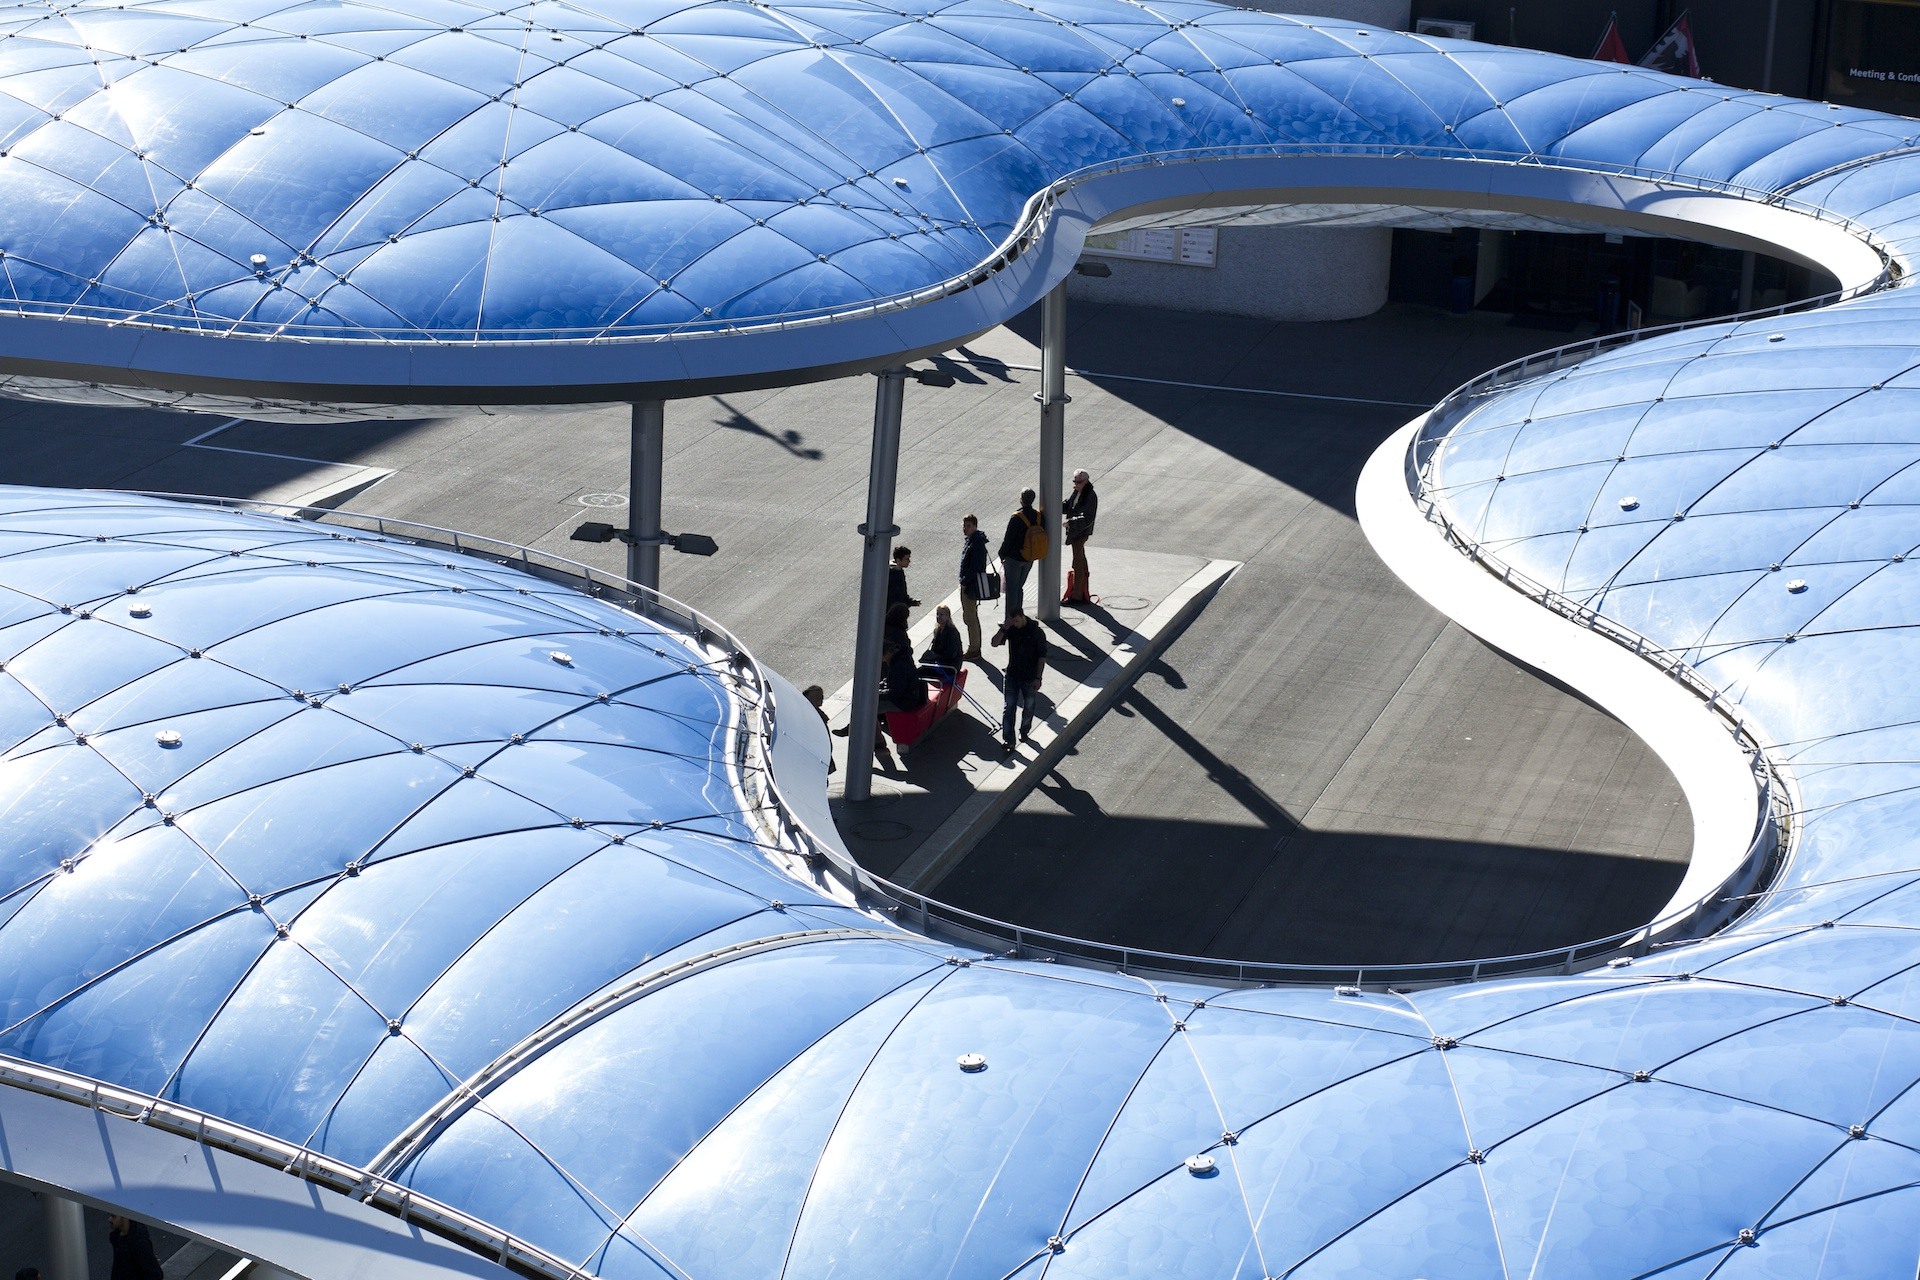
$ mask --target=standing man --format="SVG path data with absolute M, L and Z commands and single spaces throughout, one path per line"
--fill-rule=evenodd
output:
M 981 650 L 981 630 L 978 613 L 983 578 L 987 571 L 988 559 L 988 539 L 980 530 L 977 516 L 968 513 L 962 520 L 963 548 L 958 574 L 963 618 L 967 633 L 967 647 L 962 660 L 976 662 L 984 660 Z
M 1004 617 L 1009 620 L 1023 609 L 1024 585 L 1033 561 L 1045 558 L 1047 552 L 1045 528 L 1041 513 L 1035 504 L 1036 491 L 1030 487 L 1021 491 L 1019 508 L 1009 518 L 998 553 L 1003 569 L 1003 592 L 1006 602 Z
M 1061 602 L 1093 603 L 1085 544 L 1094 531 L 1098 500 L 1087 469 L 1078 469 L 1073 473 L 1071 494 L 1062 502 L 1063 534 L 1072 552 L 1068 582 Z
M 887 602 L 889 609 L 898 604 L 905 604 L 910 608 L 919 606 L 921 602 L 911 597 L 908 586 L 906 572 L 911 563 L 912 553 L 910 548 L 901 546 L 894 549 L 889 574 Z
M 996 645 L 1005 643 L 1009 650 L 1004 676 L 1004 704 L 1002 730 L 1004 754 L 1010 756 L 1014 753 L 1016 708 L 1021 714 L 1019 736 L 1024 741 L 1031 733 L 1035 702 L 1041 688 L 1047 650 L 1047 641 L 1043 628 L 1027 619 L 1019 606 L 1013 605 L 1004 623 L 991 642 Z
M 109 1243 L 112 1251 L 111 1280 L 163 1280 L 164 1274 L 147 1227 L 124 1216 L 109 1215 Z

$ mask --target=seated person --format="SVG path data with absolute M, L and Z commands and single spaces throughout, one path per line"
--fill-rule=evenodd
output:
M 929 699 L 925 683 L 912 660 L 911 650 L 890 642 L 883 646 L 883 679 L 881 703 L 882 712 L 893 710 L 908 712 L 915 711 L 926 705 Z
M 909 632 L 909 608 L 904 604 L 896 604 L 889 607 L 885 615 L 883 635 L 883 644 L 895 644 L 911 653 L 912 643 Z
M 951 610 L 943 604 L 936 609 L 936 624 L 929 649 L 920 656 L 922 673 L 950 684 L 955 681 L 963 653 L 963 642 L 959 631 L 953 622 Z

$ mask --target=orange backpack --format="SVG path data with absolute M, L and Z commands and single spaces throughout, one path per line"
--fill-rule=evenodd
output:
M 1050 543 L 1044 519 L 1027 522 L 1024 511 L 1017 513 L 1026 525 L 1021 555 L 1025 562 L 1036 562 L 1046 559 L 1050 549 Z

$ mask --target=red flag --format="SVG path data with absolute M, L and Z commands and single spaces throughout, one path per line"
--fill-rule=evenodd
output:
M 1626 64 L 1631 64 L 1631 59 L 1617 26 L 1617 14 L 1612 14 L 1609 18 L 1605 31 L 1592 57 L 1596 61 L 1609 61 Z
M 1650 49 L 1640 61 L 1641 66 L 1669 73 L 1699 78 L 1700 70 L 1689 20 L 1690 10 L 1683 12 L 1674 24 Z

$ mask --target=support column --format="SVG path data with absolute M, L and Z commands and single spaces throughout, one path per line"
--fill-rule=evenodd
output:
M 879 696 L 878 692 L 891 544 L 898 530 L 894 525 L 894 505 L 904 386 L 908 371 L 896 367 L 876 375 L 875 405 L 869 476 L 867 519 L 857 530 L 864 538 L 844 799 L 855 803 L 870 799 Z
M 633 403 L 630 452 L 629 535 L 626 577 L 657 592 L 660 585 L 660 549 L 663 539 L 661 526 L 664 449 L 664 401 L 652 400 Z
M 83 1207 L 79 1202 L 48 1192 L 39 1192 L 46 1242 L 46 1280 L 88 1280 L 89 1273 Z
M 1753 290 L 1756 266 L 1756 254 L 1752 251 L 1747 251 L 1742 254 L 1741 266 L 1736 304 L 1736 310 L 1743 313 L 1753 309 Z
M 1062 590 L 1063 545 L 1061 507 L 1063 498 L 1065 409 L 1069 399 L 1065 391 L 1065 338 L 1066 286 L 1064 281 L 1047 294 L 1042 304 L 1041 377 L 1042 389 L 1037 398 L 1041 406 L 1038 495 L 1049 539 L 1049 553 L 1040 564 L 1032 617 L 1050 622 L 1059 618 Z

